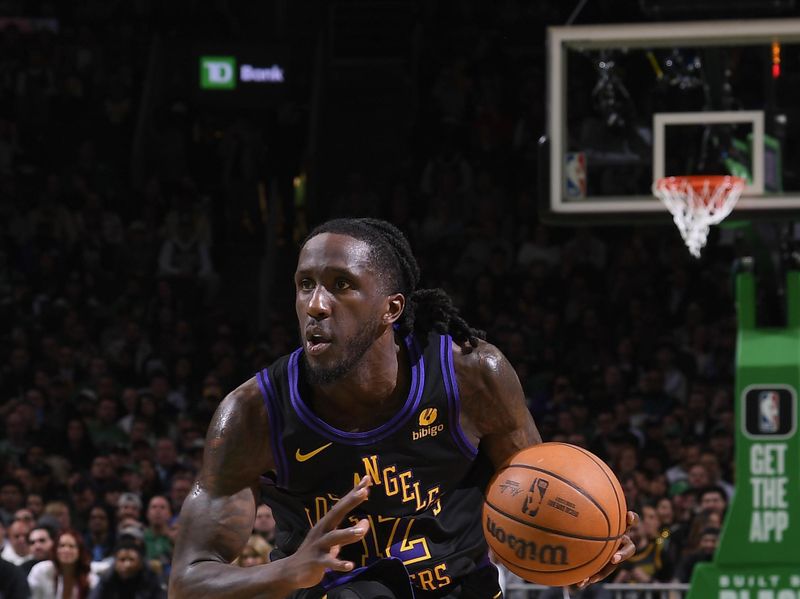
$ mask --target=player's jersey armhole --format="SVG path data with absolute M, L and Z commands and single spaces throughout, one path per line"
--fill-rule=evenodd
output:
M 276 471 L 277 478 L 276 482 L 279 487 L 286 487 L 287 482 L 288 466 L 282 442 L 281 442 L 284 425 L 283 420 L 283 413 L 281 409 L 267 369 L 263 369 L 256 375 L 270 423 L 270 440 Z
M 456 445 L 465 456 L 471 460 L 477 456 L 478 450 L 469 440 L 461 427 L 460 416 L 461 407 L 459 390 L 454 368 L 453 359 L 452 338 L 448 335 L 441 335 L 440 340 L 440 362 L 444 384 L 448 399 L 448 412 L 451 435 Z

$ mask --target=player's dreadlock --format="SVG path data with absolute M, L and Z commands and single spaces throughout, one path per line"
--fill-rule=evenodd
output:
M 407 239 L 398 228 L 386 221 L 370 218 L 342 218 L 326 222 L 312 230 L 305 242 L 322 233 L 332 233 L 346 235 L 366 242 L 372 249 L 372 261 L 384 275 L 387 293 L 402 293 L 406 299 L 405 309 L 399 321 L 399 331 L 403 336 L 413 331 L 423 336 L 432 331 L 450 335 L 459 344 L 468 343 L 474 347 L 478 344 L 478 339 L 485 339 L 486 335 L 484 331 L 472 328 L 460 315 L 448 294 L 443 289 L 416 289 L 420 276 L 420 270 Z

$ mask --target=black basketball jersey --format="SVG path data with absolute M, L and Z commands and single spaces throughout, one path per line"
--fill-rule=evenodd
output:
M 431 333 L 425 340 L 409 335 L 405 340 L 412 372 L 408 398 L 393 418 L 371 431 L 351 433 L 334 428 L 316 416 L 302 396 L 299 377 L 303 376 L 302 348 L 280 359 L 257 375 L 271 424 L 271 445 L 277 470 L 275 483 L 265 486 L 265 494 L 276 518 L 276 540 L 278 553 L 291 554 L 296 550 L 310 528 L 367 473 L 374 482 L 368 498 L 343 525 L 351 525 L 365 517 L 371 525 L 363 541 L 343 547 L 340 555 L 362 568 L 389 557 L 403 562 L 416 589 L 445 594 L 460 584 L 469 573 L 489 565 L 480 519 L 484 487 L 490 472 L 487 461 L 476 460 L 477 449 L 465 436 L 459 423 L 460 402 L 453 364 L 451 337 Z M 323 584 L 327 589 L 341 582 L 333 573 Z

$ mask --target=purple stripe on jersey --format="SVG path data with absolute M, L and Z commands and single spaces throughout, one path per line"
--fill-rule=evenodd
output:
M 494 565 L 491 561 L 487 550 L 482 556 L 479 560 L 476 561 L 476 569 L 480 569 L 487 566 L 491 566 L 494 567 Z
M 355 569 L 348 573 L 343 574 L 339 572 L 329 571 L 326 573 L 321 583 L 321 587 L 327 592 L 336 587 L 346 584 L 363 573 L 366 572 L 369 566 L 364 566 Z
M 333 441 L 351 445 L 366 445 L 380 441 L 396 431 L 411 414 L 415 412 L 420 403 L 425 379 L 425 368 L 421 350 L 416 339 L 410 334 L 405 340 L 408 349 L 411 366 L 412 378 L 408 396 L 403 406 L 390 420 L 373 430 L 353 433 L 343 431 L 332 426 L 318 418 L 302 399 L 298 390 L 299 360 L 303 350 L 299 348 L 291 354 L 288 366 L 289 383 L 291 403 L 302 422 L 322 436 Z
M 448 396 L 449 410 L 449 417 L 451 434 L 456 444 L 465 456 L 471 460 L 476 457 L 478 451 L 465 435 L 460 422 L 460 396 L 452 358 L 452 338 L 448 335 L 443 335 L 440 342 L 440 360 L 445 388 Z
M 264 398 L 264 403 L 267 410 L 270 423 L 270 441 L 277 472 L 277 485 L 280 487 L 286 487 L 286 476 L 288 472 L 288 466 L 283 448 L 281 437 L 283 426 L 282 418 L 279 410 L 275 403 L 275 395 L 268 372 L 265 368 L 257 376 L 258 383 Z
M 390 561 L 399 563 L 401 568 L 407 572 L 405 567 L 399 558 L 391 557 L 386 558 L 381 558 L 365 566 L 359 567 L 347 573 L 337 572 L 328 570 L 325 575 L 320 585 L 327 593 L 333 589 L 339 587 L 352 581 L 371 569 L 384 567 L 386 563 Z M 388 587 L 390 581 L 386 581 Z

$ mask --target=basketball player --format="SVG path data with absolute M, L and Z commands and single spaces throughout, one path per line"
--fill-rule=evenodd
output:
M 391 224 L 373 219 L 344 219 L 327 222 L 311 232 L 301 249 L 295 275 L 296 309 L 303 346 L 280 359 L 232 392 L 220 405 L 210 425 L 200 477 L 184 503 L 170 582 L 170 597 L 266 597 L 327 598 L 500 597 L 496 570 L 489 562 L 481 525 L 482 493 L 492 471 L 501 467 L 519 450 L 542 441 L 526 407 L 520 382 L 506 358 L 460 317 L 443 290 L 418 290 L 419 269 L 405 237 Z M 269 473 L 265 491 L 276 518 L 276 558 L 272 563 L 243 570 L 232 565 L 253 527 L 261 474 Z M 586 582 L 598 581 L 635 552 L 626 535 L 606 568 Z M 638 517 L 629 512 L 629 524 Z

